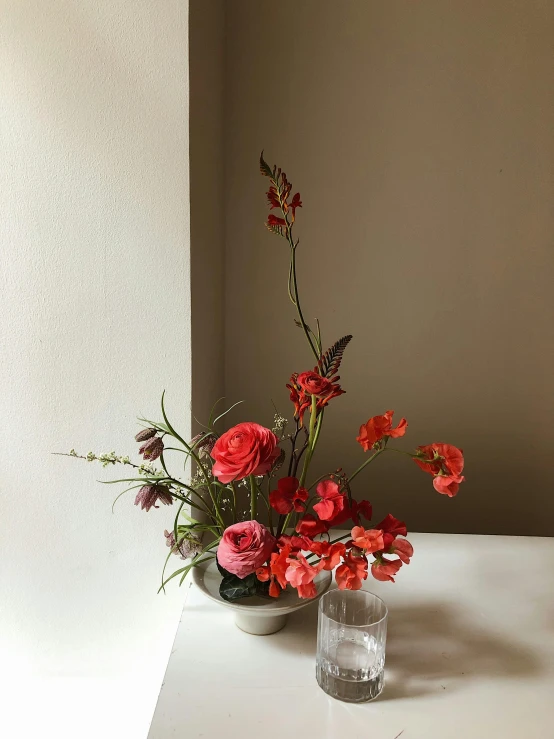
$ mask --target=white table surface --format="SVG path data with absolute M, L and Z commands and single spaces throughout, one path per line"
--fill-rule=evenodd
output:
M 426 534 L 410 534 L 415 551 L 411 565 L 402 567 L 396 583 L 379 583 L 370 576 L 365 586 L 385 599 L 390 609 L 386 664 L 386 685 L 383 693 L 375 702 L 359 705 L 338 702 L 321 691 L 315 680 L 317 606 L 311 605 L 290 616 L 285 630 L 270 636 L 251 636 L 235 628 L 232 612 L 209 601 L 188 582 L 188 594 L 148 739 L 184 738 L 279 739 L 290 736 L 305 739 L 497 739 L 550 739 L 554 737 L 554 538 Z

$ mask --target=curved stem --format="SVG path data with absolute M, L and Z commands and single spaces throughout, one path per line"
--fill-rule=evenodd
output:
M 380 448 L 382 449 L 377 450 L 374 454 L 361 465 L 355 471 L 352 475 L 348 476 L 349 483 L 369 464 L 385 450 L 385 448 Z

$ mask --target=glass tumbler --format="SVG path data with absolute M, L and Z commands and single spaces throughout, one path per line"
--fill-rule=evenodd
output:
M 326 593 L 319 601 L 316 677 L 319 685 L 327 694 L 339 700 L 356 703 L 369 701 L 377 697 L 383 690 L 387 618 L 387 607 L 380 598 L 364 590 L 352 591 L 335 589 Z

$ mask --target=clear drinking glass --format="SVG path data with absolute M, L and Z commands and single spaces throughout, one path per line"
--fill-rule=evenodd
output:
M 343 701 L 356 703 L 368 701 L 377 697 L 383 691 L 387 617 L 387 607 L 380 598 L 367 591 L 344 591 L 335 589 L 326 593 L 319 601 L 318 634 L 316 665 L 316 679 L 321 688 L 332 697 Z

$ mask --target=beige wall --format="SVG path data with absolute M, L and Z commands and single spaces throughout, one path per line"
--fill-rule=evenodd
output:
M 206 422 L 212 405 L 224 392 L 224 351 L 223 328 L 224 265 L 223 130 L 225 23 L 224 0 L 192 0 L 189 5 L 190 89 L 190 191 L 191 225 L 192 368 L 192 385 L 193 413 L 200 422 Z M 193 427 L 200 428 L 193 419 Z
M 300 277 L 307 317 L 319 316 L 327 345 L 348 331 L 355 335 L 340 373 L 347 395 L 334 401 L 327 415 L 315 472 L 341 465 L 351 471 L 364 457 L 354 439 L 360 422 L 391 407 L 408 418 L 410 426 L 405 445 L 447 440 L 466 450 L 468 479 L 456 501 L 435 494 L 430 479 L 406 458 L 381 459 L 356 486 L 357 494 L 373 499 L 378 516 L 389 511 L 407 520 L 410 529 L 553 535 L 554 487 L 552 481 L 553 419 L 553 257 L 554 3 L 549 0 L 518 2 L 373 1 L 283 0 L 279 3 L 237 0 L 227 4 L 226 109 L 226 390 L 229 398 L 248 400 L 235 418 L 271 423 L 271 397 L 285 415 L 291 416 L 285 385 L 291 372 L 306 370 L 312 363 L 286 298 L 287 248 L 264 229 L 266 183 L 257 173 L 257 156 L 263 147 L 270 162 L 279 161 L 304 196 L 298 225 Z

